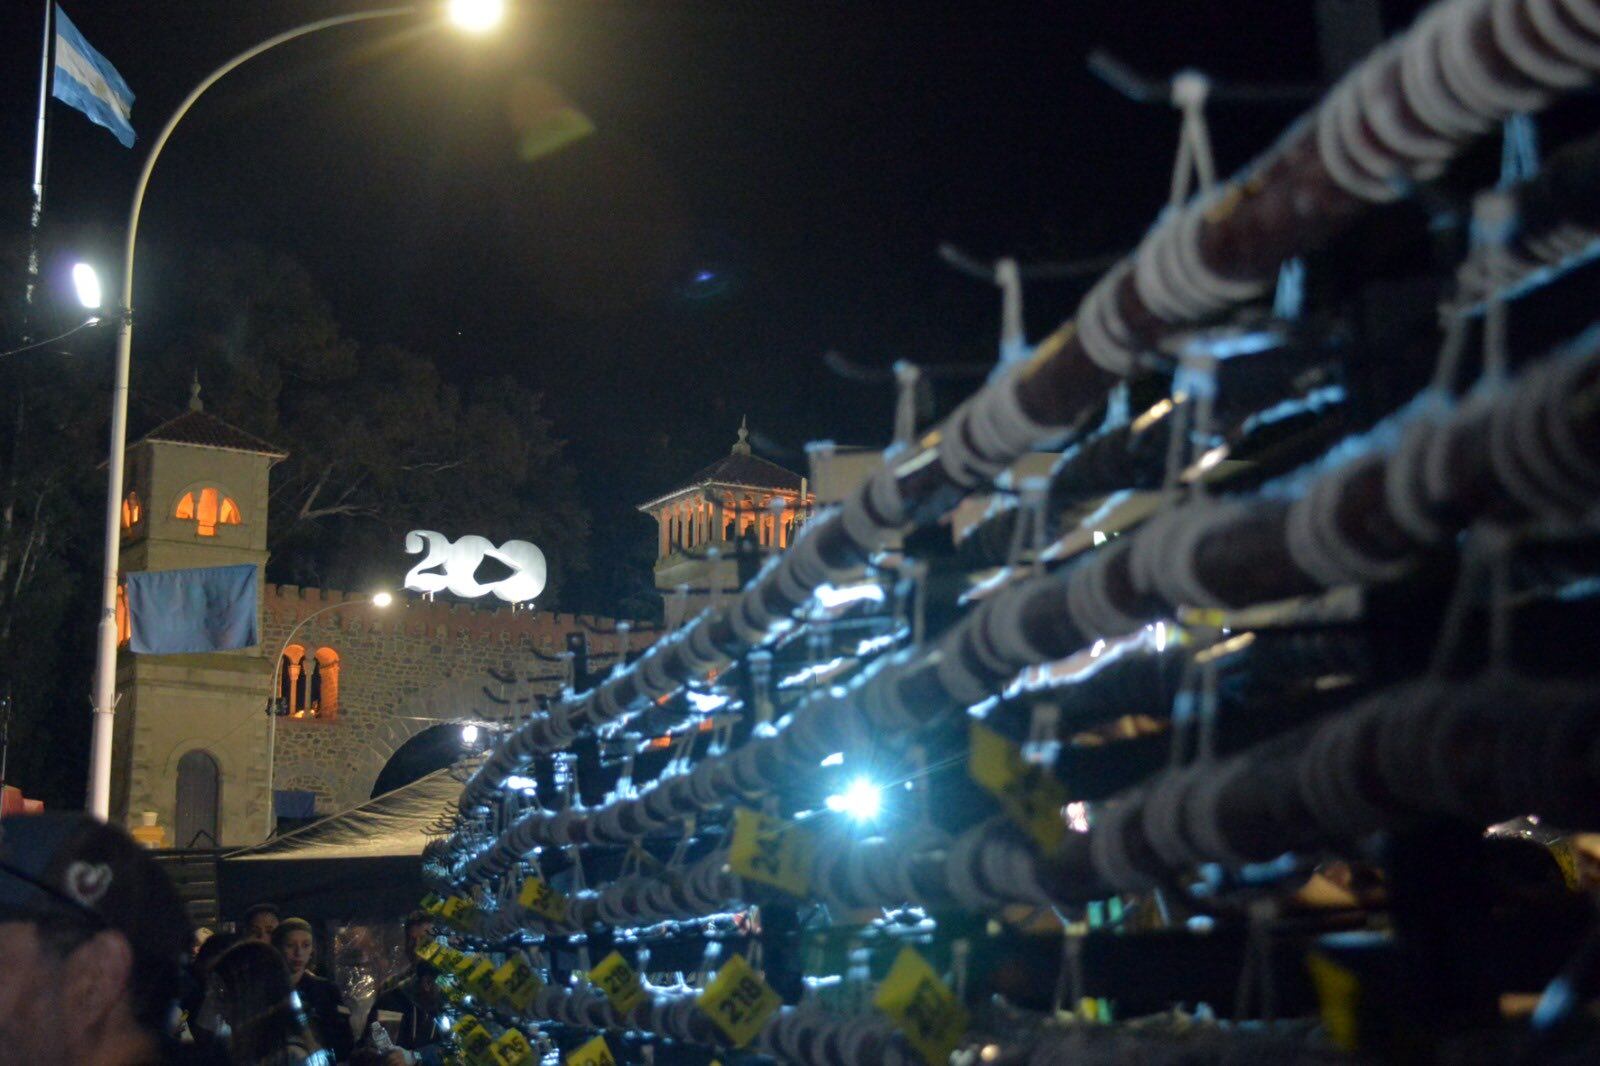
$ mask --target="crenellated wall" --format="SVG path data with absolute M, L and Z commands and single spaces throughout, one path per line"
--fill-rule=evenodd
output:
M 311 653 L 326 646 L 339 654 L 339 710 L 335 720 L 278 718 L 275 751 L 274 787 L 312 791 L 318 796 L 318 813 L 328 813 L 367 799 L 381 770 L 403 743 L 433 725 L 456 720 L 494 720 L 528 713 L 532 696 L 559 691 L 566 666 L 553 658 L 565 651 L 567 634 L 577 631 L 588 633 L 592 669 L 609 666 L 624 644 L 636 652 L 660 635 L 653 629 L 635 629 L 624 637 L 611 619 L 507 607 L 487 608 L 401 596 L 386 610 L 370 606 L 365 595 L 281 585 L 264 589 L 262 655 L 271 659 L 297 623 L 332 605 L 350 603 L 305 623 L 293 640 Z M 491 672 L 520 679 L 510 685 L 493 679 Z M 529 676 L 551 679 L 528 682 Z

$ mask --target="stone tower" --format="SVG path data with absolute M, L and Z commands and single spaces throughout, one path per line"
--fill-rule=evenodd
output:
M 142 656 L 124 650 L 119 657 L 112 797 L 113 819 L 136 822 L 141 812 L 155 811 L 178 847 L 252 843 L 266 837 L 270 828 L 268 699 L 273 665 L 259 647 L 214 653 Z M 160 425 L 129 447 L 122 518 L 124 573 L 252 563 L 260 572 L 267 559 L 268 472 L 287 453 L 203 411 L 198 382 L 193 384 L 187 412 Z
M 738 555 L 753 559 L 787 547 L 799 524 L 807 519 L 815 502 L 805 477 L 753 454 L 743 419 L 730 454 L 696 473 L 683 485 L 638 506 L 658 522 L 658 559 L 654 567 L 655 583 L 665 599 L 665 621 L 670 628 L 698 613 L 716 595 L 728 596 L 739 590 Z

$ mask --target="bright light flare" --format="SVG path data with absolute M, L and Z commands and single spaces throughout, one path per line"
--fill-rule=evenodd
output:
M 843 793 L 828 796 L 825 802 L 829 810 L 846 814 L 854 820 L 863 822 L 875 819 L 880 812 L 882 802 L 880 789 L 869 781 L 859 778 L 852 781 Z
M 867 583 L 839 588 L 826 584 L 817 587 L 813 594 L 818 602 L 825 608 L 832 609 L 859 602 L 883 603 L 885 599 L 884 589 L 876 584 Z
M 463 727 L 461 731 L 461 739 L 464 744 L 469 746 L 474 744 L 478 741 L 480 733 L 479 727 L 474 724 L 470 724 Z
M 97 273 L 92 266 L 84 262 L 78 262 L 72 267 L 71 276 L 78 300 L 85 309 L 96 310 L 101 307 L 103 297 L 101 285 Z
M 371 601 L 372 605 L 380 609 L 389 607 L 393 603 L 393 598 L 392 594 L 386 591 L 380 591 L 372 596 Z
M 475 34 L 487 33 L 499 25 L 505 16 L 505 0 L 449 0 L 448 13 L 451 22 L 464 31 Z

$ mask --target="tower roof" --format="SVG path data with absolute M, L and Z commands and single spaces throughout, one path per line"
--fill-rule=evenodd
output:
M 742 418 L 738 439 L 729 454 L 698 471 L 683 484 L 640 505 L 640 509 L 646 509 L 662 501 L 699 487 L 713 484 L 770 491 L 799 492 L 804 479 L 798 474 L 770 461 L 754 455 L 748 442 L 748 430 Z
M 287 458 L 287 452 L 265 440 L 205 412 L 200 395 L 200 385 L 197 374 L 191 385 L 187 411 L 157 426 L 140 439 L 139 443 L 150 441 L 191 445 L 264 455 L 279 459 Z
M 287 457 L 287 452 L 268 442 L 203 411 L 190 410 L 158 426 L 140 440 L 195 445 L 265 455 L 280 459 Z

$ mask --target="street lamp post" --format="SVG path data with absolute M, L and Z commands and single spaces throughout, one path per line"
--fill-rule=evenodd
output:
M 208 75 L 185 97 L 154 140 L 136 181 L 125 238 L 113 390 L 104 535 L 104 566 L 93 694 L 94 714 L 90 763 L 88 811 L 101 820 L 109 818 L 117 653 L 116 600 L 120 554 L 120 510 L 126 450 L 126 423 L 131 357 L 134 252 L 143 198 L 156 161 L 179 121 L 212 85 L 245 62 L 286 42 L 343 24 L 415 14 L 424 6 L 416 4 L 336 15 L 287 30 L 235 55 Z M 467 30 L 481 31 L 493 23 L 488 16 L 502 11 L 501 0 L 451 0 L 450 18 Z
M 274 792 L 276 723 L 278 717 L 277 708 L 281 683 L 283 659 L 296 634 L 308 623 L 324 614 L 354 606 L 370 605 L 381 610 L 390 606 L 394 599 L 389 592 L 383 591 L 364 598 L 343 601 L 326 606 L 298 621 L 290 630 L 284 639 L 275 658 L 271 689 L 266 708 L 269 719 L 267 794 L 268 822 L 267 837 L 271 836 L 276 826 L 276 809 Z

